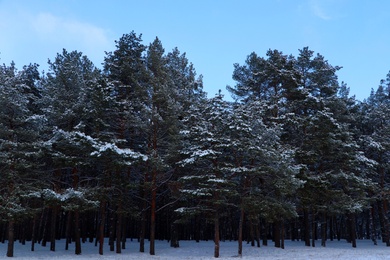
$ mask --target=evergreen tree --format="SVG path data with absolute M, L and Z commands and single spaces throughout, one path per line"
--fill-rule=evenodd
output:
M 39 202 L 39 196 L 43 180 L 39 171 L 41 156 L 40 134 L 43 121 L 42 117 L 34 113 L 33 109 L 38 94 L 35 87 L 36 80 L 35 73 L 37 69 L 36 65 L 25 66 L 22 71 L 18 72 L 12 62 L 11 66 L 4 65 L 0 67 L 0 171 L 1 175 L 0 182 L 0 220 L 8 222 L 8 245 L 7 256 L 12 257 L 14 253 L 14 237 L 15 239 L 14 227 L 16 223 L 33 216 L 36 211 L 41 205 Z M 35 77 L 30 77 L 32 72 Z
M 215 244 L 214 257 L 219 257 L 220 237 L 219 222 L 224 213 L 230 208 L 234 207 L 232 199 L 237 196 L 236 183 L 233 181 L 234 171 L 229 170 L 234 166 L 226 158 L 226 152 L 232 144 L 228 134 L 229 129 L 228 124 L 228 118 L 231 108 L 227 102 L 223 101 L 221 95 L 217 95 L 215 98 L 208 100 L 200 107 L 193 107 L 189 116 L 184 119 L 185 123 L 185 130 L 182 130 L 183 140 L 184 144 L 181 152 L 185 158 L 179 162 L 179 165 L 186 168 L 188 173 L 179 179 L 182 184 L 180 191 L 186 199 L 194 202 L 188 207 L 181 207 L 176 211 L 185 215 L 192 215 L 203 214 L 214 223 L 214 242 Z
M 84 204 L 90 204 L 89 199 L 94 197 L 98 187 L 85 186 L 83 183 L 87 184 L 92 182 L 84 182 L 91 178 L 92 171 L 89 166 L 98 164 L 92 163 L 92 156 L 100 156 L 110 151 L 120 157 L 133 156 L 132 152 L 120 150 L 109 131 L 108 127 L 106 132 L 102 128 L 108 126 L 107 117 L 102 110 L 105 104 L 97 101 L 104 101 L 105 89 L 99 72 L 88 58 L 78 51 L 68 52 L 64 49 L 62 54 L 58 54 L 53 62 L 49 61 L 50 69 L 43 83 L 44 91 L 43 102 L 52 132 L 49 136 L 46 143 L 50 159 L 51 171 L 53 171 L 51 192 L 45 192 L 44 197 L 54 217 L 61 208 L 71 210 L 75 219 L 75 239 L 76 243 L 75 254 L 81 254 L 79 215 L 83 208 L 78 205 L 85 198 Z M 51 250 L 55 251 L 55 216 L 51 221 L 52 228 L 51 233 Z M 78 199 L 63 199 L 61 194 L 73 191 Z M 98 174 L 94 175 L 95 179 L 102 176 Z M 96 206 L 96 202 L 90 205 Z
M 375 203 L 372 207 L 377 208 L 381 229 L 382 239 L 389 247 L 390 243 L 390 226 L 388 218 L 388 203 L 389 199 L 387 195 L 388 193 L 388 185 L 389 179 L 387 178 L 390 167 L 389 160 L 390 156 L 389 152 L 390 144 L 389 139 L 390 129 L 389 125 L 390 99 L 390 72 L 386 79 L 381 81 L 376 91 L 373 91 L 367 100 L 361 104 L 362 114 L 360 128 L 360 138 L 365 154 L 371 161 L 372 168 L 369 175 L 372 180 L 373 181 L 378 184 L 376 189 L 371 191 L 371 195 L 375 199 Z M 373 237 L 373 241 L 377 238 Z
M 242 255 L 242 231 L 245 214 L 251 223 L 251 226 L 258 226 L 260 218 L 266 222 L 273 223 L 276 228 L 280 227 L 279 223 L 283 220 L 292 218 L 297 216 L 293 196 L 301 184 L 299 180 L 295 178 L 298 169 L 294 164 L 292 158 L 293 152 L 287 147 L 280 144 L 280 130 L 277 125 L 266 125 L 263 121 L 267 113 L 268 108 L 265 102 L 257 101 L 244 104 L 235 104 L 228 122 L 229 136 L 232 144 L 230 148 L 226 153 L 233 167 L 227 170 L 234 172 L 241 200 L 240 205 L 241 211 L 239 225 L 239 255 Z M 280 247 L 280 241 L 275 240 L 275 244 Z M 259 236 L 255 238 L 259 241 Z

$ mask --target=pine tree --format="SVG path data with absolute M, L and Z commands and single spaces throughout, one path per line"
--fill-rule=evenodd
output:
M 215 98 L 208 100 L 200 107 L 193 107 L 190 111 L 189 116 L 184 119 L 185 124 L 185 128 L 182 132 L 184 145 L 181 154 L 185 157 L 179 163 L 180 167 L 185 167 L 187 174 L 179 179 L 181 186 L 180 191 L 187 200 L 195 202 L 188 207 L 182 207 L 176 210 L 178 212 L 184 215 L 192 215 L 203 214 L 214 223 L 214 240 L 215 244 L 214 257 L 219 257 L 220 238 L 219 237 L 219 222 L 224 213 L 230 208 L 234 207 L 232 199 L 238 195 L 233 181 L 234 171 L 230 171 L 233 166 L 232 162 L 227 161 L 225 157 L 227 151 L 232 144 L 228 134 L 228 118 L 231 108 L 229 104 L 222 100 L 222 95 L 217 95 Z
M 364 153 L 370 160 L 372 167 L 368 169 L 370 178 L 377 184 L 377 188 L 372 190 L 371 191 L 371 195 L 376 202 L 371 206 L 378 209 L 378 215 L 381 226 L 382 241 L 386 243 L 389 247 L 390 243 L 390 224 L 387 216 L 388 208 L 388 197 L 386 194 L 388 193 L 387 184 L 389 180 L 386 175 L 389 171 L 389 153 L 390 143 L 388 138 L 390 131 L 389 123 L 390 101 L 390 72 L 386 79 L 381 81 L 376 91 L 373 91 L 367 100 L 361 104 L 361 110 L 362 114 L 360 124 L 360 141 L 361 145 L 364 149 Z M 377 238 L 373 237 L 373 241 Z
M 286 146 L 282 146 L 280 142 L 280 130 L 277 125 L 266 125 L 263 121 L 267 113 L 268 108 L 265 102 L 257 101 L 241 104 L 235 104 L 228 122 L 229 126 L 229 134 L 231 145 L 229 151 L 224 152 L 230 155 L 229 158 L 233 167 L 227 170 L 234 172 L 241 200 L 240 205 L 241 211 L 239 225 L 239 247 L 238 254 L 242 256 L 242 231 L 245 214 L 251 222 L 253 226 L 257 226 L 261 218 L 267 222 L 272 223 L 276 226 L 280 221 L 292 218 L 297 216 L 293 196 L 298 188 L 301 184 L 299 180 L 295 178 L 298 169 L 294 164 L 291 151 Z M 276 245 L 279 245 L 280 241 L 275 241 Z M 259 240 L 259 236 L 255 239 Z
M 0 114 L 0 170 L 1 174 L 0 185 L 0 220 L 8 222 L 8 243 L 7 256 L 11 258 L 14 254 L 14 228 L 15 224 L 27 218 L 32 217 L 41 205 L 39 202 L 39 195 L 43 180 L 39 174 L 39 170 L 41 158 L 41 152 L 40 137 L 41 129 L 40 125 L 43 121 L 41 116 L 35 114 L 33 108 L 38 94 L 35 87 L 37 65 L 25 66 L 23 70 L 18 72 L 13 63 L 8 67 L 4 65 L 0 67 Z M 30 73 L 35 73 L 32 77 Z
M 93 98 L 94 92 L 94 86 L 98 86 L 100 79 L 100 73 L 87 57 L 76 51 L 68 52 L 64 49 L 62 53 L 57 55 L 53 62 L 49 61 L 50 69 L 42 84 L 44 89 L 43 104 L 51 131 L 47 135 L 46 146 L 49 160 L 47 164 L 51 166 L 53 186 L 43 194 L 47 204 L 51 208 L 52 216 L 56 215 L 61 208 L 73 213 L 75 220 L 75 239 L 76 243 L 75 254 L 81 254 L 79 215 L 83 208 L 79 204 L 90 205 L 96 207 L 96 203 L 89 202 L 97 189 L 80 184 L 91 177 L 88 165 L 94 165 L 87 159 L 97 151 L 102 153 L 102 146 L 107 147 L 107 139 L 101 141 L 95 129 L 96 124 L 103 123 L 97 118 L 91 118 L 99 112 L 95 109 L 102 104 L 96 104 Z M 51 234 L 51 250 L 55 251 L 55 231 L 52 227 Z M 51 226 L 55 227 L 56 218 L 52 217 Z M 63 199 L 64 193 L 74 199 Z M 71 197 L 69 193 L 77 195 Z M 91 208 L 86 206 L 85 210 Z

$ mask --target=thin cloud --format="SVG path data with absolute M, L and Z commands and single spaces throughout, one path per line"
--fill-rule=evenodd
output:
M 76 18 L 64 16 L 60 16 L 48 11 L 35 12 L 16 4 L 3 6 L 0 1 L 0 62 L 4 63 L 8 63 L 14 60 L 19 66 L 32 62 L 36 62 L 43 66 L 47 63 L 47 59 L 53 57 L 64 48 L 70 51 L 76 50 L 82 52 L 86 55 L 98 66 L 102 61 L 104 56 L 104 52 L 113 48 L 113 41 L 109 36 L 110 31 L 88 22 L 81 21 Z
M 36 15 L 31 17 L 31 24 L 34 32 L 36 33 L 38 37 L 52 41 L 56 41 L 60 40 L 66 43 L 72 42 L 74 41 L 82 44 L 86 48 L 93 48 L 97 46 L 109 46 L 109 41 L 106 35 L 107 34 L 105 30 L 92 24 L 80 22 L 81 21 L 67 19 L 60 17 L 54 15 L 50 13 L 40 13 Z
M 320 2 L 317 0 L 310 0 L 309 3 L 310 8 L 313 14 L 317 17 L 323 20 L 331 20 L 332 18 L 332 16 L 327 13 L 323 6 L 321 6 Z

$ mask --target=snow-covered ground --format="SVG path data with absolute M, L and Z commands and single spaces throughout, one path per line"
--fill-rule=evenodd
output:
M 136 259 L 140 260 L 145 259 L 171 259 L 175 260 L 198 259 L 214 259 L 213 254 L 214 246 L 212 241 L 196 243 L 195 241 L 180 241 L 180 248 L 171 248 L 166 241 L 156 241 L 156 256 L 150 256 L 148 252 L 148 244 L 146 244 L 145 253 L 138 253 L 138 243 L 134 241 L 127 243 L 127 249 L 123 250 L 121 255 L 110 251 L 107 245 L 104 256 L 98 255 L 98 248 L 89 243 L 82 244 L 83 255 L 76 256 L 74 253 L 74 244 L 71 244 L 69 252 L 64 250 L 64 239 L 56 243 L 57 252 L 51 252 L 49 245 L 45 248 L 37 244 L 35 252 L 31 252 L 29 243 L 23 246 L 16 241 L 14 258 L 19 259 L 80 259 Z M 355 260 L 360 259 L 364 260 L 375 259 L 390 259 L 390 249 L 380 242 L 376 247 L 370 240 L 364 241 L 359 240 L 357 243 L 357 248 L 352 248 L 351 245 L 343 241 L 328 241 L 326 249 L 320 246 L 313 248 L 304 246 L 303 242 L 298 242 L 286 241 L 284 249 L 274 248 L 271 241 L 268 246 L 259 248 L 244 244 L 243 253 L 243 259 L 287 259 L 291 260 L 296 259 L 332 259 Z M 233 259 L 237 258 L 237 242 L 221 242 L 220 255 L 220 259 Z M 5 259 L 7 244 L 0 244 L 0 258 Z M 316 242 L 320 245 L 320 241 Z

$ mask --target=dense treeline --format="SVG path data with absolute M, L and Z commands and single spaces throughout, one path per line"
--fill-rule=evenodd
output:
M 258 246 L 272 239 L 275 246 L 283 248 L 285 239 L 300 240 L 308 246 L 315 246 L 318 239 L 323 247 L 328 239 L 345 239 L 355 248 L 357 239 L 372 239 L 376 245 L 378 238 L 390 246 L 389 204 L 390 110 L 390 73 L 364 102 L 360 102 L 349 96 L 347 85 L 338 82 L 337 73 L 340 67 L 330 65 L 324 57 L 304 47 L 296 57 L 270 49 L 263 58 L 252 52 L 242 65 L 234 64 L 233 78 L 237 84 L 227 87 L 235 102 L 227 102 L 220 93 L 208 99 L 203 89 L 202 76 L 197 77 L 193 66 L 177 47 L 167 54 L 158 38 L 148 45 L 144 45 L 140 36 L 132 32 L 118 39 L 115 51 L 106 53 L 102 69 L 97 68 L 81 52 L 64 50 L 50 61 L 47 74 L 39 74 L 37 63 L 17 69 L 14 64 L 0 66 L 0 241 L 8 243 L 7 256 L 13 256 L 14 241 L 29 242 L 33 251 L 37 243 L 56 251 L 56 239 L 66 239 L 66 249 L 73 243 L 76 255 L 82 253 L 82 243 L 95 243 L 99 253 L 103 255 L 103 243 L 109 243 L 110 249 L 119 253 L 126 248 L 126 239 L 138 239 L 140 252 L 144 252 L 145 239 L 149 240 L 150 254 L 155 255 L 154 240 L 159 239 L 169 240 L 172 247 L 179 247 L 179 240 L 215 240 L 214 256 L 219 257 L 219 240 L 238 240 L 238 254 L 242 255 L 243 240 Z

